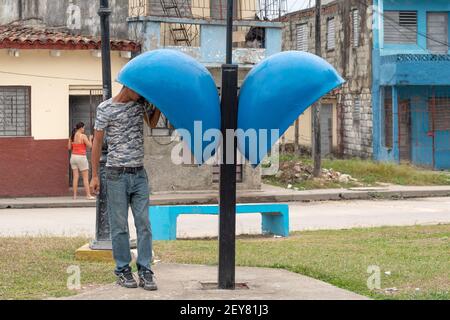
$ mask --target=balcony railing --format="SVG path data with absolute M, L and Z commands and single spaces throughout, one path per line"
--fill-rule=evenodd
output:
M 379 81 L 381 85 L 432 85 L 441 86 L 450 84 L 450 55 L 422 54 L 397 54 L 380 57 Z
M 439 62 L 450 61 L 450 55 L 423 54 L 395 54 L 397 55 L 393 55 L 383 56 L 381 58 L 381 64 L 397 63 L 410 62 Z
M 221 20 L 226 19 L 227 0 L 129 0 L 129 17 L 155 16 L 176 17 Z M 287 0 L 235 0 L 234 11 L 234 16 L 236 20 L 261 20 L 265 21 L 279 18 L 287 12 Z

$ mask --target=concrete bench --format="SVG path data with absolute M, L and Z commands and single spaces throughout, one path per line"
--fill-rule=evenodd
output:
M 149 206 L 150 221 L 152 226 L 153 240 L 176 240 L 177 232 L 177 220 L 178 216 L 183 214 L 200 215 L 204 214 L 209 215 L 219 215 L 219 205 L 199 205 L 197 206 Z M 276 235 L 284 237 L 288 237 L 289 233 L 289 206 L 285 204 L 237 204 L 236 214 L 260 213 L 262 216 L 262 233 Z

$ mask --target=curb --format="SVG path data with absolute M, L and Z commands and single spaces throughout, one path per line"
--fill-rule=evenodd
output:
M 450 197 L 450 188 L 442 190 L 411 190 L 397 191 L 393 190 L 379 191 L 362 191 L 342 190 L 342 192 L 329 192 L 331 193 L 322 192 L 317 194 L 311 193 L 301 193 L 252 195 L 241 195 L 237 197 L 238 203 L 278 203 L 301 202 L 341 201 L 342 200 L 372 200 L 376 199 L 393 200 L 421 198 Z M 96 203 L 92 201 L 66 202 L 29 202 L 25 203 L 15 200 L 13 201 L 0 203 L 0 209 L 28 209 L 51 208 L 96 208 Z M 151 197 L 151 204 L 156 205 L 209 205 L 219 203 L 216 195 L 207 195 L 196 197 L 179 199 L 173 198 L 168 198 L 162 199 L 157 196 Z

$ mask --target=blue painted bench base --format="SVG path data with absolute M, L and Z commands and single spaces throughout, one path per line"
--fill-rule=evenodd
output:
M 219 209 L 218 205 L 201 205 L 197 206 L 149 206 L 149 214 L 152 227 L 153 240 L 176 240 L 177 229 L 177 219 L 180 214 L 193 214 L 197 215 L 201 214 L 214 215 L 219 215 Z M 285 204 L 238 204 L 236 210 L 238 214 L 260 213 L 262 216 L 262 234 L 272 234 L 284 237 L 288 237 L 289 233 L 289 207 Z

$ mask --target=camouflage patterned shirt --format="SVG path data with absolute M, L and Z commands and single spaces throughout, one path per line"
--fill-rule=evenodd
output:
M 106 139 L 108 146 L 107 167 L 138 167 L 143 166 L 144 154 L 144 109 L 142 105 L 136 102 L 122 103 L 113 103 L 110 99 L 100 104 L 97 109 L 97 115 L 94 128 L 98 131 L 105 131 Z

